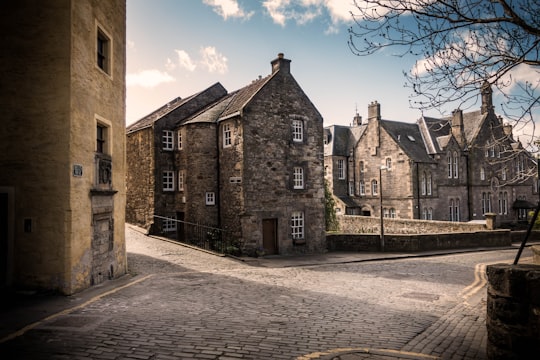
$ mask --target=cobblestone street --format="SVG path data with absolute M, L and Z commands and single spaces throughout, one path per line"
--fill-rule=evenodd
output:
M 386 275 L 386 262 L 370 262 L 368 266 L 360 266 L 356 263 L 328 264 L 313 266 L 289 266 L 277 259 L 254 259 L 242 261 L 214 255 L 147 236 L 127 225 L 126 230 L 130 275 L 122 284 L 67 311 L 39 322 L 20 335 L 0 344 L 2 359 L 184 359 L 389 359 L 407 358 L 426 359 L 485 359 L 485 286 L 465 293 L 466 285 L 474 282 L 471 273 L 458 280 L 438 284 L 427 271 L 419 280 L 410 276 L 416 265 L 413 259 L 400 260 L 399 271 Z M 449 278 L 465 272 L 458 265 L 450 264 L 440 270 Z

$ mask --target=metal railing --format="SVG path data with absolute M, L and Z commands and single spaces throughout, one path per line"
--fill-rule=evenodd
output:
M 169 217 L 154 215 L 154 218 L 176 223 L 175 230 L 163 232 L 166 237 L 171 238 L 183 243 L 206 250 L 217 252 L 222 254 L 235 255 L 240 255 L 240 246 L 232 237 L 229 231 L 209 225 L 197 223 L 193 223 Z

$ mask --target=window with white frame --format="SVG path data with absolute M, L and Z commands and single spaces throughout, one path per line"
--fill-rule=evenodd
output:
M 179 150 L 182 150 L 183 146 L 182 135 L 182 131 L 180 128 L 177 132 L 177 146 Z
M 162 231 L 165 232 L 171 232 L 176 231 L 176 218 L 173 214 L 173 216 L 169 216 L 165 219 L 162 219 Z
M 163 171 L 162 177 L 163 187 L 163 191 L 174 191 L 174 171 Z
M 349 181 L 349 194 L 350 196 L 354 196 L 354 189 L 355 191 L 354 185 L 354 181 Z
M 483 192 L 482 195 L 482 214 L 485 214 L 491 212 L 491 193 L 489 192 Z
M 215 193 L 213 192 L 206 192 L 205 197 L 206 205 L 215 205 L 215 201 L 216 201 L 215 197 Z
M 291 215 L 291 235 L 293 239 L 303 239 L 304 237 L 304 214 L 305 213 L 297 211 L 299 212 L 293 212 Z
M 426 173 L 424 172 L 422 173 L 421 184 L 421 193 L 422 195 L 426 195 L 427 189 L 427 180 Z
M 432 195 L 432 176 L 430 172 L 428 172 L 427 177 L 427 195 Z
M 303 121 L 301 120 L 296 119 L 292 120 L 292 138 L 294 142 L 302 142 L 303 140 Z
M 499 205 L 499 214 L 504 215 L 508 213 L 508 193 L 506 192 L 500 192 L 499 195 L 498 203 Z
M 378 184 L 377 180 L 372 180 L 371 184 L 372 195 L 378 195 Z
M 427 220 L 433 220 L 433 208 L 429 207 L 431 208 L 428 208 L 428 216 Z
M 395 208 L 390 208 L 390 218 L 396 218 L 396 212 Z
M 452 157 L 451 152 L 448 152 L 447 155 L 447 166 L 448 178 L 452 178 Z
M 450 221 L 454 221 L 454 217 L 453 219 L 454 213 L 454 199 L 450 199 L 449 204 L 449 209 L 448 220 Z
M 459 222 L 460 220 L 460 201 L 459 199 L 455 199 L 454 206 L 454 212 L 453 221 Z
M 389 218 L 389 209 L 387 208 L 383 208 L 383 217 L 385 218 Z
M 343 159 L 339 159 L 341 160 L 338 160 L 338 179 L 342 180 L 345 179 L 345 172 L 346 174 L 345 166 L 345 162 Z
M 453 154 L 453 176 L 454 178 L 458 178 L 459 176 L 459 156 L 457 151 L 454 151 Z
M 507 180 L 507 169 L 505 166 L 503 169 L 502 167 L 501 174 L 501 179 L 503 180 Z
M 173 150 L 174 148 L 173 131 L 167 130 L 163 130 L 162 133 L 162 138 L 163 150 Z
M 178 170 L 178 190 L 180 191 L 184 191 L 185 183 L 185 172 L 184 170 L 180 170 L 179 172 Z
M 480 167 L 480 180 L 485 180 L 485 171 L 484 167 Z
M 303 167 L 294 167 L 293 172 L 293 188 L 296 189 L 303 189 L 304 187 L 304 171 Z
M 359 191 L 360 195 L 365 195 L 365 182 L 364 180 L 360 180 L 359 183 Z
M 387 170 L 391 170 L 392 168 L 392 162 L 391 158 L 386 158 L 386 168 Z
M 230 147 L 232 144 L 232 132 L 230 124 L 223 124 L 222 130 L 223 134 L 223 146 L 226 147 Z

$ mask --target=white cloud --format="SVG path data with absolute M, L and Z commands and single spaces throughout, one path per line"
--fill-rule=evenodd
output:
M 151 69 L 147 70 L 144 70 L 137 73 L 127 74 L 126 77 L 126 86 L 139 86 L 148 88 L 152 88 L 164 83 L 174 82 L 176 80 L 166 72 L 162 72 L 156 69 Z
M 242 9 L 240 7 L 237 0 L 204 0 L 205 4 L 213 7 L 214 11 L 226 20 L 230 17 L 233 18 L 238 18 L 249 19 L 253 14 L 253 12 L 246 12 Z
M 342 23 L 347 23 L 353 20 L 350 12 L 355 8 L 351 0 L 303 0 L 299 1 L 283 0 L 267 0 L 263 2 L 263 6 L 276 24 L 285 26 L 287 21 L 293 21 L 300 25 L 302 25 L 323 17 L 327 14 L 330 18 L 330 24 L 325 33 L 335 33 L 339 31 L 338 25 Z
M 167 70 L 172 71 L 177 67 L 176 63 L 174 62 L 169 58 L 166 59 L 165 67 Z
M 181 68 L 184 68 L 191 72 L 192 72 L 196 69 L 196 65 L 191 59 L 191 58 L 187 52 L 183 50 L 175 50 L 178 56 L 178 63 Z
M 215 72 L 223 74 L 227 72 L 228 68 L 227 63 L 228 59 L 222 54 L 217 52 L 215 47 L 208 46 L 200 50 L 202 58 L 201 63 L 211 73 Z

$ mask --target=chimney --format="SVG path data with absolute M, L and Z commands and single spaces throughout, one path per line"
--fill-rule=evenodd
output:
M 376 101 L 374 101 L 368 105 L 368 121 L 371 121 L 372 119 L 379 120 L 381 119 L 380 106 L 380 104 Z
M 353 119 L 353 126 L 358 126 L 362 125 L 362 118 L 357 112 Z
M 282 71 L 286 73 L 290 73 L 290 64 L 291 60 L 285 59 L 283 53 L 278 53 L 277 58 L 272 61 L 271 60 L 272 70 L 272 74 L 273 74 L 278 71 Z
M 482 100 L 481 113 L 484 114 L 489 112 L 493 112 L 492 93 L 491 85 L 490 85 L 488 81 L 484 81 L 481 88 L 481 94 Z
M 513 139 L 512 132 L 513 128 L 511 124 L 506 123 L 506 124 L 503 125 L 503 129 L 505 136 L 506 136 L 510 139 Z
M 452 134 L 460 145 L 461 146 L 465 145 L 464 144 L 464 139 L 463 132 L 464 134 L 463 121 L 463 113 L 461 109 L 457 109 L 452 112 L 453 117 L 452 115 L 451 128 Z

